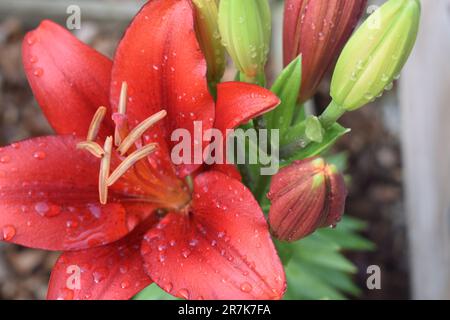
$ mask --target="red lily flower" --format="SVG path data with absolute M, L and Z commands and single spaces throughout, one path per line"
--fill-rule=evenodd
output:
M 278 98 L 264 88 L 242 83 L 226 83 L 218 85 L 218 99 L 216 105 L 207 89 L 206 64 L 195 37 L 192 8 L 188 0 L 155 0 L 147 3 L 132 22 L 118 48 L 113 62 L 80 42 L 62 28 L 47 20 L 26 36 L 23 48 L 25 71 L 37 100 L 58 135 L 31 139 L 0 149 L 0 226 L 4 240 L 30 247 L 64 251 L 52 271 L 48 294 L 48 299 L 128 299 L 153 281 L 169 293 L 186 299 L 257 299 L 280 298 L 285 291 L 285 278 L 283 269 L 274 247 L 261 209 L 249 190 L 237 180 L 217 171 L 198 172 L 201 165 L 173 165 L 170 156 L 171 147 L 170 134 L 174 129 L 183 128 L 193 132 L 193 121 L 202 121 L 204 129 L 215 127 L 224 130 L 238 125 L 257 115 L 272 109 L 279 103 Z M 80 286 L 68 287 L 73 266 L 80 268 Z M 192 193 L 183 178 L 190 174 L 194 176 Z

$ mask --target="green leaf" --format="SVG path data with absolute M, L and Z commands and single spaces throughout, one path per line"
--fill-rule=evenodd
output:
M 178 299 L 167 293 L 160 288 L 155 284 L 151 284 L 139 293 L 132 299 L 135 300 L 178 300 Z
M 333 269 L 320 266 L 316 264 L 311 264 L 304 261 L 301 265 L 304 271 L 320 279 L 325 283 L 336 288 L 345 293 L 357 296 L 362 292 L 353 282 L 350 275 Z
M 327 250 L 309 250 L 305 248 L 294 253 L 296 256 L 306 261 L 337 270 L 350 273 L 356 273 L 357 271 L 356 267 L 347 259 L 338 252 L 335 252 Z
M 290 243 L 282 242 L 276 239 L 272 239 L 276 247 L 279 256 L 283 264 L 283 265 L 287 265 L 290 261 L 293 255 L 294 245 L 293 247 Z
M 345 299 L 345 296 L 341 294 L 338 290 L 328 283 L 324 281 L 321 277 L 308 272 L 302 263 L 295 263 L 291 262 L 286 268 L 287 279 L 288 283 L 287 292 L 284 299 L 329 299 L 338 300 Z
M 275 109 L 265 115 L 265 117 L 268 129 L 280 129 L 280 137 L 282 137 L 290 127 L 295 110 L 297 107 L 297 101 L 300 91 L 302 72 L 302 59 L 300 55 L 294 60 L 284 69 L 276 80 L 270 91 L 274 93 L 280 98 L 281 104 Z
M 349 216 L 344 216 L 344 217 L 340 223 L 339 222 L 339 227 L 340 229 L 344 229 L 348 231 L 362 231 L 366 230 L 368 226 L 366 222 L 356 218 Z
M 282 158 L 281 165 L 284 166 L 290 164 L 292 161 L 309 158 L 320 154 L 326 150 L 330 147 L 341 137 L 351 131 L 347 129 L 336 123 L 328 129 L 326 130 L 321 143 L 314 142 L 310 142 L 306 147 L 298 149 L 297 151 L 292 152 L 289 147 L 285 148 L 281 148 L 280 153 Z M 298 124 L 302 126 L 302 123 Z
M 339 245 L 343 249 L 347 250 L 364 251 L 371 251 L 375 249 L 375 245 L 370 241 L 356 234 L 335 230 L 326 229 L 322 229 L 316 232 L 320 236 Z

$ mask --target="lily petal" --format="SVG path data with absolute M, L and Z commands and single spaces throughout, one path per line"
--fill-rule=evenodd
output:
M 217 90 L 216 114 L 215 127 L 225 133 L 226 129 L 231 129 L 248 122 L 248 121 L 273 109 L 279 105 L 280 101 L 278 97 L 267 89 L 251 84 L 239 82 L 226 82 L 218 85 Z
M 86 136 L 90 122 L 98 107 L 103 106 L 109 106 L 109 91 L 112 63 L 109 59 L 83 43 L 62 27 L 50 21 L 46 20 L 41 23 L 39 27 L 25 36 L 22 49 L 24 69 L 36 99 L 48 120 L 57 133 L 62 135 L 75 133 L 80 136 Z M 105 119 L 100 135 L 108 134 L 112 129 L 112 122 L 109 114 Z
M 121 240 L 105 246 L 79 251 L 63 253 L 56 262 L 51 274 L 47 296 L 48 300 L 127 300 L 153 282 L 144 271 L 142 258 L 139 249 L 144 234 L 157 220 L 152 217 L 138 228 Z
M 114 241 L 129 233 L 129 222 L 124 208 L 121 204 L 112 202 L 103 206 L 98 203 L 98 180 L 99 160 L 85 151 L 77 150 L 76 145 L 80 140 L 72 136 L 54 136 L 37 138 L 10 145 L 0 149 L 0 230 L 3 230 L 3 240 L 31 247 L 52 250 L 76 250 L 96 246 Z
M 214 120 L 214 102 L 208 90 L 206 76 L 206 63 L 195 36 L 192 6 L 188 0 L 155 0 L 147 3 L 136 16 L 126 32 L 117 50 L 114 62 L 112 74 L 111 101 L 113 108 L 117 110 L 122 82 L 127 82 L 129 97 L 127 109 L 127 114 L 132 126 L 153 114 L 163 109 L 167 110 L 168 116 L 153 128 L 148 131 L 147 136 L 150 141 L 158 143 L 160 147 L 159 152 L 150 157 L 158 157 L 158 169 L 165 169 L 168 174 L 173 170 L 170 158 L 170 149 L 174 144 L 169 137 L 175 129 L 187 129 L 194 138 L 194 121 L 200 121 L 204 130 L 211 128 Z M 202 164 L 193 165 L 179 165 L 178 174 L 183 177 L 189 174 Z
M 238 181 L 218 172 L 209 172 L 197 176 L 194 183 L 194 197 L 191 213 L 169 213 L 158 225 L 147 233 L 141 247 L 147 273 L 164 290 L 178 297 L 190 299 L 280 299 L 285 291 L 285 276 L 282 266 L 270 237 L 267 224 L 261 209 L 249 190 Z

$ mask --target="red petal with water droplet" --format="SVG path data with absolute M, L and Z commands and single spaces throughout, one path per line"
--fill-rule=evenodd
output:
M 235 179 L 239 181 L 242 181 L 242 177 L 240 173 L 240 172 L 236 166 L 237 165 L 225 164 L 215 164 L 211 166 L 211 170 L 218 171 L 223 173 L 230 177 Z
M 169 213 L 156 227 L 147 233 L 141 247 L 141 252 L 144 258 L 146 270 L 155 283 L 168 292 L 179 297 L 189 299 L 280 299 L 285 291 L 285 277 L 282 265 L 270 237 L 267 224 L 261 209 L 249 190 L 238 181 L 218 172 L 209 172 L 197 176 L 194 183 L 194 198 L 191 213 Z
M 248 122 L 248 121 L 273 109 L 279 105 L 280 101 L 278 97 L 267 89 L 255 85 L 239 82 L 226 82 L 218 85 L 217 90 L 216 115 L 215 127 L 225 133 L 226 129 L 231 129 Z
M 99 106 L 109 106 L 109 91 L 112 62 L 107 58 L 81 42 L 70 33 L 62 27 L 50 21 L 46 20 L 41 23 L 39 27 L 25 36 L 22 52 L 25 71 L 35 97 L 55 131 L 60 134 L 70 134 L 74 132 L 78 135 L 86 136 L 91 119 Z M 101 134 L 112 132 L 112 122 L 107 115 Z
M 160 146 L 159 154 L 151 156 L 160 158 L 158 168 L 163 169 L 169 174 L 173 174 L 173 168 L 170 159 L 170 149 L 174 144 L 170 138 L 173 130 L 181 128 L 188 129 L 194 139 L 194 121 L 200 121 L 204 130 L 211 128 L 214 120 L 214 102 L 208 91 L 206 76 L 206 63 L 200 49 L 194 32 L 193 13 L 190 2 L 186 0 L 156 0 L 148 2 L 134 19 L 118 47 L 114 61 L 112 76 L 111 100 L 113 108 L 117 108 L 120 94 L 121 83 L 125 80 L 128 84 L 129 101 L 127 114 L 133 126 L 153 114 L 163 109 L 168 110 L 168 116 L 148 132 L 149 140 L 158 142 Z M 177 168 L 179 176 L 186 176 L 200 166 L 200 164 L 181 165 Z M 201 147 L 202 136 L 200 136 L 198 145 Z M 193 141 L 188 146 L 196 146 Z
M 139 249 L 144 234 L 156 221 L 156 217 L 151 217 L 142 224 L 135 230 L 124 238 L 114 243 L 104 246 L 80 251 L 63 253 L 54 266 L 50 279 L 47 299 L 53 300 L 57 299 L 102 300 L 122 300 L 129 299 L 153 282 L 144 271 L 142 258 Z
M 115 196 L 111 195 L 111 203 L 101 206 L 98 201 L 98 182 L 99 160 L 85 151 L 77 150 L 75 146 L 79 140 L 72 136 L 58 136 L 31 139 L 0 149 L 0 229 L 5 226 L 14 226 L 16 233 L 9 241 L 31 247 L 53 250 L 64 250 L 79 249 L 96 246 L 114 241 L 126 235 L 136 223 L 130 222 L 123 206 L 113 201 Z

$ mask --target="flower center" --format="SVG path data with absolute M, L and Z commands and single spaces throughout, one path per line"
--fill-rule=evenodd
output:
M 87 135 L 86 140 L 77 144 L 77 148 L 85 150 L 100 159 L 99 182 L 99 199 L 101 204 L 106 204 L 108 200 L 108 191 L 111 186 L 119 184 L 113 191 L 122 195 L 122 199 L 133 201 L 151 202 L 163 208 L 177 210 L 186 206 L 191 200 L 186 184 L 181 180 L 177 178 L 168 179 L 163 173 L 150 165 L 146 160 L 159 146 L 155 143 L 143 144 L 143 134 L 166 116 L 167 112 L 162 110 L 152 115 L 130 130 L 126 114 L 127 84 L 123 81 L 118 110 L 112 117 L 115 124 L 114 138 L 108 135 L 102 146 L 96 142 L 100 127 L 106 114 L 106 108 L 102 106 L 98 108 L 91 122 Z M 111 173 L 112 166 L 116 168 Z

